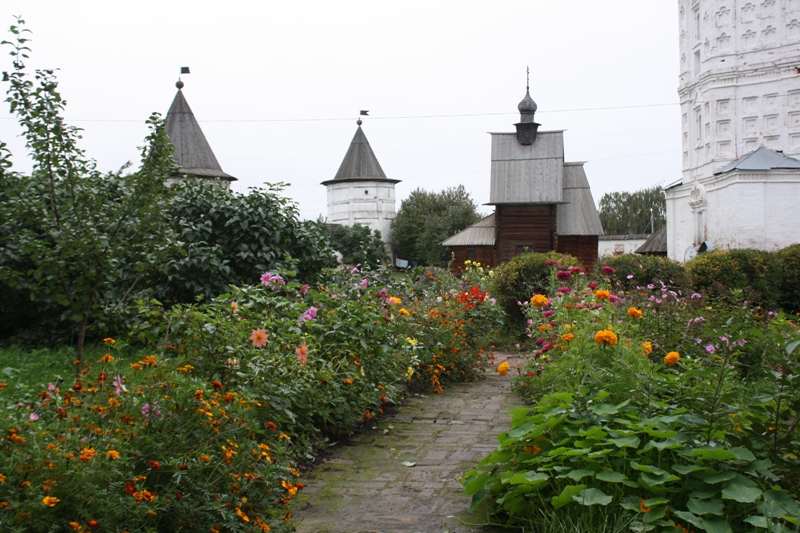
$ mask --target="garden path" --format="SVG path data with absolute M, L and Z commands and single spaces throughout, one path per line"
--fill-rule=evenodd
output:
M 464 493 L 459 479 L 497 446 L 497 435 L 510 427 L 509 410 L 522 405 L 522 401 L 511 392 L 511 374 L 502 377 L 491 368 L 484 379 L 478 382 L 448 385 L 442 394 L 410 395 L 395 414 L 381 418 L 372 429 L 334 448 L 330 456 L 323 460 L 305 480 L 306 488 L 294 499 L 297 503 L 294 513 L 298 533 L 494 533 L 504 530 L 475 525 L 486 521 L 486 516 L 469 514 L 470 497 Z M 497 353 L 495 365 L 507 360 L 513 368 L 522 361 L 512 354 Z M 406 460 L 416 466 L 403 466 Z

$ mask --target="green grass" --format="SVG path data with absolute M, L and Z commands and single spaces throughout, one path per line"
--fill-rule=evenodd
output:
M 12 346 L 0 348 L 0 382 L 5 382 L 9 388 L 26 387 L 35 387 L 60 380 L 70 383 L 74 380 L 76 370 L 73 362 L 78 358 L 74 347 L 64 346 L 53 348 L 41 348 L 35 349 Z M 95 362 L 107 352 L 103 344 L 96 346 L 87 346 L 84 356 L 86 362 Z M 143 357 L 142 353 L 129 348 L 114 351 L 114 356 L 125 360 L 129 359 L 133 362 Z

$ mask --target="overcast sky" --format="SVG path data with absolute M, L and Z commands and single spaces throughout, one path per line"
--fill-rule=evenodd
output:
M 290 182 L 284 193 L 297 202 L 302 218 L 313 219 L 326 214 L 326 190 L 320 183 L 334 177 L 355 132 L 359 110 L 370 110 L 362 128 L 388 177 L 398 179 L 396 205 L 417 187 L 432 191 L 463 184 L 480 205 L 489 201 L 490 132 L 511 132 L 519 117 L 516 106 L 525 94 L 526 66 L 531 68 L 531 95 L 538 105 L 536 120 L 543 130 L 565 130 L 566 161 L 583 161 L 596 203 L 606 192 L 635 190 L 680 179 L 677 1 L 673 0 L 382 1 L 378 0 L 204 1 L 2 0 L 3 28 L 8 28 L 20 14 L 33 32 L 31 68 L 59 68 L 60 89 L 67 102 L 67 122 L 84 129 L 82 146 L 102 170 L 114 170 L 137 158 L 150 112 L 166 113 L 174 96 L 181 66 L 190 66 L 183 92 L 225 172 L 240 178 L 233 188 L 242 192 L 266 182 Z M 0 140 L 10 144 L 17 170 L 30 170 L 17 126 L 4 103 L 0 112 Z M 11 70 L 7 46 L 0 56 L 0 70 Z

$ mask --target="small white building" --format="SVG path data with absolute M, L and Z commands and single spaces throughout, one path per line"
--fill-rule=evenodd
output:
M 391 224 L 395 217 L 395 184 L 401 181 L 387 178 L 376 157 L 361 127 L 363 121 L 357 120 L 358 127 L 347 152 L 334 178 L 323 182 L 327 190 L 327 223 L 351 226 L 357 223 L 379 231 L 384 242 L 391 243 Z
M 800 169 L 793 158 L 800 156 L 800 0 L 679 0 L 680 40 L 680 73 L 679 92 L 682 121 L 682 179 L 665 188 L 667 207 L 667 254 L 672 259 L 686 261 L 707 247 L 723 249 L 748 248 L 771 250 L 800 242 L 797 205 L 800 201 Z

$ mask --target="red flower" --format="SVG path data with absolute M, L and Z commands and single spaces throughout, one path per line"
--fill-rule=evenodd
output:
M 160 470 L 160 463 L 156 461 L 152 460 L 148 462 L 148 464 L 152 469 L 156 470 Z
M 132 495 L 137 492 L 135 484 L 132 482 L 126 482 L 125 485 L 125 491 L 128 495 Z
M 220 382 L 216 380 L 213 380 L 211 383 L 211 387 L 218 390 L 223 388 L 223 384 Z

